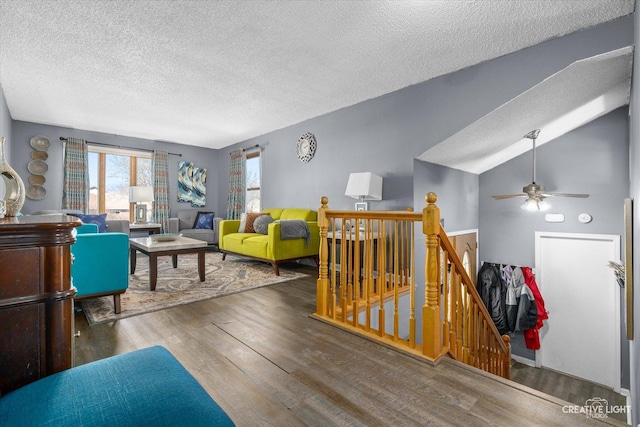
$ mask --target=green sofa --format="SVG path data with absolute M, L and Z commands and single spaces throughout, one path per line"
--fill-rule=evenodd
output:
M 228 253 L 253 258 L 271 263 L 276 274 L 279 275 L 278 263 L 308 258 L 312 258 L 318 266 L 319 258 L 320 235 L 317 220 L 317 212 L 313 210 L 294 208 L 272 208 L 261 211 L 270 215 L 275 221 L 269 224 L 267 234 L 251 233 L 242 233 L 238 232 L 241 220 L 221 220 L 219 227 L 219 248 L 223 254 L 223 261 Z M 310 234 L 308 243 L 305 238 L 281 239 L 281 232 L 282 222 L 289 220 L 302 220 L 306 222 Z

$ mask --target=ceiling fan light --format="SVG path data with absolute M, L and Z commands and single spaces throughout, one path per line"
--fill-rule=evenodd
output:
M 550 207 L 549 203 L 543 200 L 541 201 L 535 198 L 528 198 L 521 206 L 522 209 L 531 212 L 548 210 Z

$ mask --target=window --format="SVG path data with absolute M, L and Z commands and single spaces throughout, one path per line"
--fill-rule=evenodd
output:
M 88 163 L 90 187 L 89 204 L 89 211 L 94 214 L 101 213 L 107 213 L 107 219 L 122 219 L 133 221 L 133 210 L 134 205 L 129 203 L 129 187 L 134 185 L 145 186 L 152 186 L 151 161 L 151 154 L 142 152 L 89 145 Z M 149 213 L 151 208 L 151 202 L 147 202 Z
M 469 255 L 469 251 L 464 251 L 462 262 L 464 270 L 466 271 L 469 276 L 471 276 L 471 265 Z
M 261 208 L 260 192 L 261 188 L 261 173 L 260 150 L 247 155 L 246 166 L 246 212 L 260 212 Z

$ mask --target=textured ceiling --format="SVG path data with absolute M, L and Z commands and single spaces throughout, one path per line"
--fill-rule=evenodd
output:
M 536 144 L 541 145 L 596 118 L 608 113 L 629 102 L 633 56 L 633 47 L 629 47 L 576 62 L 557 73 L 468 126 L 422 154 L 419 159 L 479 174 L 531 149 L 531 140 L 524 138 L 524 134 L 534 129 L 542 129 Z
M 120 0 L 100 1 L 0 0 L 0 81 L 13 119 L 214 148 L 219 148 L 500 56 L 580 29 L 602 23 L 633 12 L 634 0 L 442 1 L 318 1 L 300 2 L 278 1 L 214 1 Z

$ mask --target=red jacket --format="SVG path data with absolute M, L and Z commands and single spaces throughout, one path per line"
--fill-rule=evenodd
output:
M 524 331 L 525 342 L 528 349 L 538 350 L 540 347 L 540 342 L 538 330 L 543 326 L 543 321 L 549 318 L 544 304 L 544 301 L 538 287 L 534 276 L 530 267 L 521 267 L 522 272 L 526 283 L 532 291 L 538 311 L 538 315 L 537 322 L 535 327 Z

